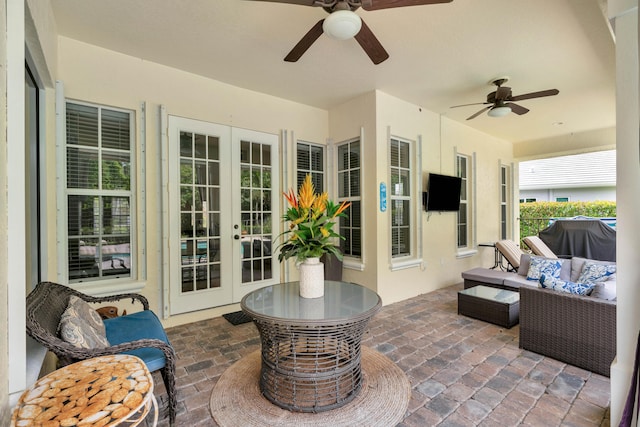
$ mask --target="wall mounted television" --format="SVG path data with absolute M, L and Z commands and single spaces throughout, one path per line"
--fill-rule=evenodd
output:
M 458 177 L 431 173 L 430 172 L 427 185 L 427 190 L 423 195 L 423 203 L 426 211 L 459 211 L 462 179 Z

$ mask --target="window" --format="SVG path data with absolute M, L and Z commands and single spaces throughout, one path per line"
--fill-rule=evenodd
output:
M 361 258 L 362 254 L 361 215 L 361 187 L 360 174 L 361 168 L 360 139 L 341 144 L 337 147 L 338 163 L 337 167 L 338 183 L 338 202 L 346 201 L 351 202 L 351 206 L 345 211 L 346 217 L 340 218 L 340 234 L 346 238 L 340 241 L 340 248 L 345 256 Z
M 391 218 L 391 245 L 392 257 L 399 257 L 411 255 L 411 237 L 412 233 L 411 214 L 412 210 L 411 195 L 412 191 L 411 184 L 411 180 L 412 172 L 410 164 L 411 152 L 411 147 L 409 142 L 396 139 L 390 139 L 390 178 L 391 186 L 390 190 Z
M 324 191 L 324 176 L 325 172 L 324 157 L 324 147 L 322 146 L 304 142 L 297 142 L 297 188 L 299 188 L 307 174 L 311 174 L 312 179 L 316 192 L 321 193 Z
M 556 202 L 569 202 L 569 198 L 567 197 L 558 197 L 554 200 L 556 200 Z
M 525 203 L 525 202 L 527 203 L 536 202 L 537 199 L 535 198 L 528 198 L 524 199 L 519 199 L 520 204 L 521 203 Z
M 503 240 L 509 238 L 509 209 L 510 179 L 510 171 L 508 166 L 502 165 L 500 167 L 500 238 Z
M 470 197 L 470 159 L 467 155 L 457 154 L 456 157 L 456 175 L 462 179 L 461 187 L 460 208 L 457 214 L 457 243 L 458 249 L 468 248 L 470 240 L 470 220 L 471 216 L 469 195 Z
M 133 112 L 71 102 L 66 102 L 66 174 L 68 277 L 71 282 L 77 282 L 113 278 L 131 277 L 131 242 L 132 238 L 131 217 L 133 199 L 132 180 L 133 155 L 132 150 Z

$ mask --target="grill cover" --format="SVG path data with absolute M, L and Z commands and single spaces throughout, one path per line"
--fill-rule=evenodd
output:
M 570 257 L 575 256 L 597 260 L 608 261 L 616 261 L 616 231 L 612 228 L 601 221 L 596 219 L 580 219 L 576 220 L 558 220 L 548 227 L 539 232 L 539 237 L 554 253 L 560 257 Z

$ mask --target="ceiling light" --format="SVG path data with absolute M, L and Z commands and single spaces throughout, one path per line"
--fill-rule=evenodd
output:
M 354 12 L 347 10 L 340 10 L 332 13 L 324 20 L 323 27 L 323 32 L 334 39 L 345 40 L 354 37 L 360 31 L 362 24 L 361 18 Z
M 492 117 L 503 117 L 507 115 L 512 111 L 510 107 L 506 106 L 499 106 L 493 108 L 489 110 L 488 115 Z

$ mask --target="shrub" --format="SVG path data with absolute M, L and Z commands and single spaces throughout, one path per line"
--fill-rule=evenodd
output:
M 616 211 L 616 203 L 609 201 L 595 201 L 593 202 L 538 202 L 520 203 L 520 240 L 528 236 L 537 235 L 540 230 L 546 228 L 549 224 L 549 219 L 568 218 L 578 216 L 582 216 L 598 218 L 615 218 L 617 214 Z

